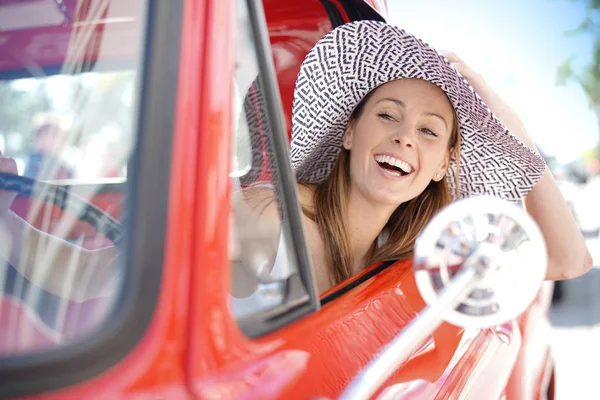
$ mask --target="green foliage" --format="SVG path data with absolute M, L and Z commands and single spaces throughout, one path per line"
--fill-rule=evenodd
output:
M 586 7 L 586 15 L 583 21 L 575 28 L 566 32 L 568 36 L 583 34 L 590 34 L 594 36 L 594 41 L 592 59 L 591 63 L 578 70 L 574 69 L 574 58 L 569 58 L 562 63 L 557 70 L 556 77 L 556 84 L 563 85 L 573 81 L 577 82 L 582 88 L 587 95 L 590 107 L 595 109 L 600 103 L 600 0 L 571 0 L 571 2 L 577 2 L 584 3 Z
M 596 114 L 600 127 L 600 0 L 570 0 L 570 1 L 584 4 L 586 8 L 586 15 L 579 25 L 573 29 L 564 33 L 567 35 L 572 36 L 584 34 L 591 35 L 594 39 L 591 62 L 578 70 L 574 66 L 575 59 L 572 57 L 564 61 L 558 68 L 556 72 L 556 83 L 559 85 L 565 85 L 570 82 L 577 82 L 586 94 L 589 106 Z M 594 151 L 596 157 L 600 158 L 600 145 L 597 145 Z
M 556 85 L 566 85 L 574 77 L 575 73 L 573 68 L 573 64 L 574 58 L 569 58 L 561 63 L 557 69 L 556 78 Z

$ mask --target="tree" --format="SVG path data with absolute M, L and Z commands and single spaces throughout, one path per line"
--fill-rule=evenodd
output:
M 590 63 L 580 68 L 575 67 L 575 59 L 572 57 L 564 61 L 559 67 L 557 71 L 557 84 L 564 85 L 569 82 L 574 81 L 578 83 L 584 91 L 588 99 L 589 105 L 597 117 L 600 126 L 600 0 L 569 0 L 572 2 L 577 2 L 585 4 L 586 10 L 586 15 L 583 21 L 575 28 L 565 33 L 569 36 L 583 34 L 590 34 L 594 39 L 592 54 L 592 59 Z M 597 146 L 596 153 L 596 157 L 600 159 L 600 146 Z

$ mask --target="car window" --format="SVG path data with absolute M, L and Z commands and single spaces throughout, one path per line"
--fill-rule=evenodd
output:
M 3 162 L 0 177 L 0 231 L 2 246 L 0 259 L 0 355 L 12 355 L 67 345 L 102 327 L 118 296 L 123 279 L 120 244 L 124 229 L 122 215 L 128 194 L 127 165 L 136 146 L 135 126 L 137 102 L 136 91 L 140 68 L 145 0 L 127 2 L 53 1 L 0 3 L 0 19 L 11 22 L 0 26 L 0 151 L 11 160 Z
M 285 197 L 296 194 L 292 179 L 285 185 L 275 159 L 274 135 L 279 135 L 287 143 L 285 128 L 277 130 L 271 114 L 267 112 L 267 101 L 279 96 L 278 92 L 265 90 L 271 77 L 259 69 L 257 48 L 245 1 L 241 0 L 237 2 L 236 67 L 234 79 L 233 108 L 233 135 L 231 172 L 232 200 L 230 254 L 232 277 L 230 302 L 233 314 L 238 320 L 244 332 L 252 336 L 269 330 L 266 321 L 308 301 L 313 290 L 310 279 L 302 279 L 302 275 L 311 276 L 309 265 L 298 266 L 297 253 L 306 249 L 298 249 L 290 229 L 290 214 L 299 210 L 285 210 Z M 299 229 L 294 235 L 303 236 Z

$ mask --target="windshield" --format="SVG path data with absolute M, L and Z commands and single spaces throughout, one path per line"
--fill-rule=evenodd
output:
M 140 69 L 145 1 L 64 0 L 6 1 L 0 1 L 0 151 L 4 157 L 0 165 L 0 234 L 2 238 L 0 253 L 0 329 L 4 334 L 0 341 L 0 354 L 11 354 L 64 345 L 102 327 L 122 284 L 118 243 L 122 233 L 121 216 L 127 193 L 127 165 L 136 144 L 136 92 Z

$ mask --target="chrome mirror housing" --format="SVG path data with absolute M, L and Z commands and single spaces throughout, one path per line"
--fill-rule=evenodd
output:
M 462 299 L 456 307 L 447 309 L 442 316 L 444 320 L 455 325 L 471 328 L 483 328 L 501 324 L 511 320 L 523 312 L 535 298 L 546 275 L 547 255 L 544 239 L 538 227 L 524 211 L 517 206 L 493 197 L 482 196 L 452 203 L 433 218 L 416 242 L 414 261 L 415 278 L 420 292 L 428 305 L 437 301 L 440 291 L 452 284 L 452 279 L 460 269 L 473 269 L 481 273 L 481 277 L 469 294 Z
M 412 353 L 444 320 L 455 325 L 471 328 L 485 328 L 505 323 L 515 318 L 529 306 L 536 296 L 546 275 L 547 263 L 547 251 L 541 231 L 525 211 L 514 205 L 494 197 L 480 196 L 454 202 L 439 212 L 429 223 L 416 241 L 413 265 L 417 286 L 428 306 L 365 367 L 342 395 L 341 399 L 368 399 Z

